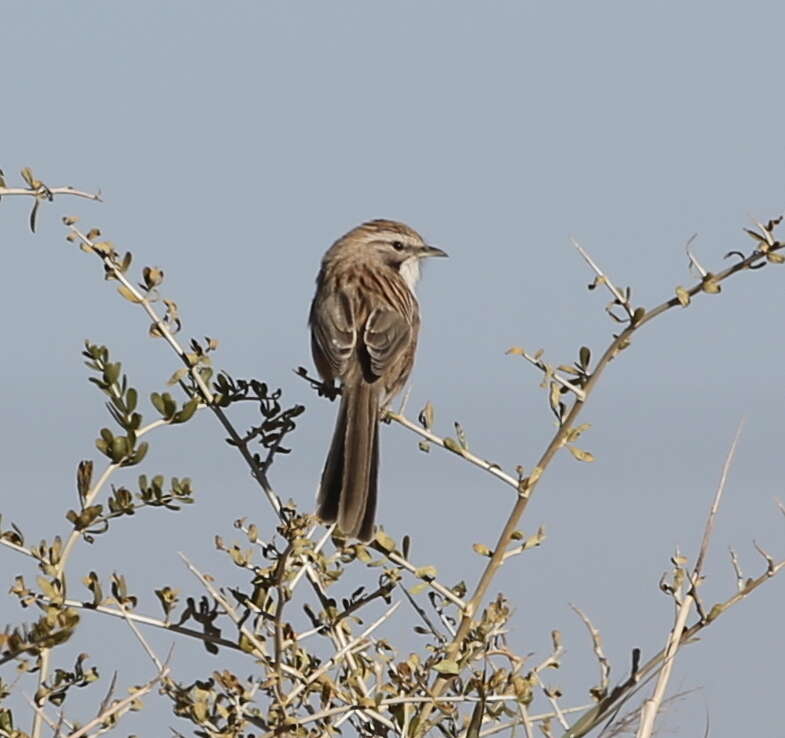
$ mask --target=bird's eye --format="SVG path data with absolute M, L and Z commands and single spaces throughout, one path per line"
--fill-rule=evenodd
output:
M 395 250 L 401 252 L 404 248 L 404 244 L 400 241 L 394 241 L 393 243 L 392 241 L 392 246 Z

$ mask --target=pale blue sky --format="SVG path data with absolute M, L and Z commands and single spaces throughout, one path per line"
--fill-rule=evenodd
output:
M 511 345 L 545 349 L 550 361 L 570 364 L 582 343 L 599 353 L 616 327 L 603 313 L 607 295 L 585 291 L 591 275 L 568 243 L 573 234 L 640 304 L 651 307 L 689 281 L 683 243 L 695 232 L 694 250 L 707 267 L 719 269 L 724 252 L 753 246 L 740 229 L 785 210 L 781 32 L 785 16 L 782 3 L 452 2 L 5 3 L 0 14 L 4 72 L 0 88 L 0 164 L 11 182 L 25 165 L 48 183 L 103 189 L 104 204 L 62 199 L 41 211 L 37 236 L 27 231 L 28 202 L 10 198 L 0 203 L 0 239 L 5 253 L 1 512 L 36 540 L 66 531 L 63 510 L 75 504 L 74 471 L 79 458 L 97 457 L 92 442 L 107 416 L 79 358 L 84 338 L 109 344 L 144 395 L 159 390 L 177 365 L 173 355 L 146 336 L 146 320 L 105 285 L 97 262 L 65 243 L 59 216 L 74 214 L 167 275 L 165 294 L 179 303 L 188 335 L 219 337 L 218 366 L 280 386 L 289 400 L 305 404 L 290 456 L 277 462 L 272 480 L 283 495 L 311 505 L 336 407 L 317 399 L 290 369 L 310 363 L 306 319 L 319 259 L 332 240 L 360 221 L 381 216 L 406 221 L 451 255 L 427 267 L 420 291 L 424 321 L 409 414 L 431 400 L 442 434 L 460 419 L 473 450 L 509 468 L 534 464 L 554 429 L 536 370 L 503 352 Z M 492 591 L 505 590 L 517 607 L 510 640 L 521 652 L 547 652 L 551 628 L 561 628 L 569 652 L 557 682 L 571 705 L 583 702 L 596 673 L 585 631 L 566 603 L 579 604 L 602 632 L 616 679 L 626 675 L 631 647 L 650 655 L 664 644 L 672 610 L 656 584 L 676 546 L 694 556 L 721 465 L 741 416 L 747 420 L 707 567 L 706 602 L 728 597 L 734 585 L 726 547 L 737 547 L 747 575 L 762 571 L 751 541 L 784 556 L 782 519 L 773 498 L 783 498 L 783 266 L 734 277 L 721 293 L 654 322 L 609 370 L 583 418 L 593 426 L 582 442 L 599 460 L 588 466 L 561 457 L 542 481 L 522 527 L 529 532 L 544 524 L 550 537 L 542 548 L 510 563 Z M 268 508 L 210 416 L 156 437 L 145 470 L 193 477 L 198 504 L 176 516 L 152 513 L 122 526 L 100 544 L 101 575 L 123 570 L 138 591 L 169 584 L 198 593 L 175 553 L 182 549 L 204 568 L 237 582 L 211 544 L 214 533 L 233 541 L 232 520 L 245 515 L 263 527 L 271 522 Z M 411 533 L 415 560 L 437 566 L 446 581 L 475 578 L 483 562 L 470 549 L 474 541 L 492 545 L 512 502 L 509 490 L 450 454 L 417 452 L 417 439 L 397 427 L 384 428 L 379 519 L 394 536 Z M 676 664 L 673 689 L 698 688 L 664 723 L 681 735 L 702 734 L 707 711 L 713 736 L 772 735 L 781 727 L 783 582 L 773 581 L 711 629 Z M 122 624 L 95 623 L 122 658 L 119 685 L 147 679 L 150 665 Z M 152 700 L 149 708 L 120 727 L 126 733 L 159 734 L 161 725 L 189 729 Z M 174 667 L 209 672 L 219 664 L 180 643 Z M 0 551 L 0 582 L 8 583 L 27 563 Z M 109 674 L 115 666 L 92 641 L 79 642 Z M 31 614 L 5 604 L 1 622 L 27 620 Z M 82 552 L 73 559 L 75 573 L 95 565 Z M 163 651 L 171 640 L 152 635 Z

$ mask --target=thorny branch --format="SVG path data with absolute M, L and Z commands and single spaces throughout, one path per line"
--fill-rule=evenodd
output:
M 504 556 L 540 478 L 560 449 L 564 446 L 584 407 L 608 364 L 623 350 L 629 346 L 634 335 L 645 325 L 672 308 L 688 305 L 692 299 L 703 293 L 718 294 L 722 282 L 741 271 L 755 268 L 768 262 L 781 264 L 783 244 L 770 238 L 759 237 L 756 249 L 752 253 L 716 274 L 706 273 L 700 281 L 688 289 L 678 288 L 676 296 L 665 301 L 648 311 L 641 307 L 628 310 L 630 316 L 627 326 L 611 341 L 583 387 L 585 399 L 575 398 L 570 408 L 565 414 L 556 433 L 545 449 L 530 476 L 521 482 L 519 495 L 500 534 L 492 555 L 473 592 L 455 636 L 447 651 L 448 657 L 455 658 L 459 653 L 473 623 L 473 619 L 504 560 Z M 428 731 L 428 719 L 432 706 L 426 705 L 414 738 L 420 738 Z M 449 678 L 438 676 L 430 689 L 434 697 L 439 697 L 449 683 Z M 604 282 L 609 285 L 606 275 L 591 261 L 591 266 L 599 278 L 605 277 Z M 779 220 L 767 224 L 769 233 L 778 224 Z M 619 290 L 611 290 L 615 296 Z
M 650 738 L 654 729 L 655 718 L 663 702 L 676 654 L 679 648 L 683 631 L 693 602 L 701 612 L 697 589 L 701 582 L 703 564 L 708 550 L 711 537 L 730 468 L 733 461 L 743 425 L 743 421 L 739 426 L 723 467 L 721 477 L 706 522 L 704 533 L 695 565 L 689 580 L 689 589 L 679 606 L 675 623 L 668 640 L 665 650 L 664 659 L 653 695 L 645 701 L 641 711 L 641 717 L 637 738 Z M 682 596 L 679 591 L 676 596 Z

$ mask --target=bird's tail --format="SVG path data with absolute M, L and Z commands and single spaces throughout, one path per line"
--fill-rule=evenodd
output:
M 317 501 L 317 514 L 322 521 L 329 523 L 337 522 L 339 529 L 346 535 L 367 541 L 372 538 L 377 495 L 377 478 L 379 454 L 378 439 L 378 405 L 377 388 L 361 381 L 351 386 L 345 384 L 332 441 L 322 476 Z

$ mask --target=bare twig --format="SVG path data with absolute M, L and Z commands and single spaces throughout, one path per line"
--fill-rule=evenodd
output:
M 437 630 L 435 626 L 426 613 L 419 605 L 414 598 L 408 591 L 405 586 L 401 585 L 400 588 L 403 593 L 415 611 L 423 621 L 430 632 L 437 640 L 443 643 L 446 641 L 445 636 Z
M 534 738 L 534 734 L 533 723 L 548 721 L 558 717 L 555 712 L 551 712 L 529 715 L 525 706 L 519 702 L 517 708 L 522 719 L 518 720 L 505 722 L 486 729 L 480 732 L 481 738 L 499 733 L 505 730 L 511 730 L 520 725 L 524 726 L 524 731 L 526 738 Z M 560 709 L 561 715 L 565 715 L 580 711 L 591 705 L 586 705 Z M 488 696 L 487 701 L 491 701 L 492 697 Z M 440 698 L 440 702 L 449 698 Z M 421 701 L 427 701 L 427 697 Z M 480 698 L 473 698 L 477 700 Z
M 596 274 L 599 281 L 606 286 L 620 306 L 622 306 L 631 318 L 632 312 L 629 303 L 629 299 L 622 294 L 615 286 L 605 272 L 597 266 L 590 256 L 580 245 L 574 237 L 569 237 L 572 244 Z
M 322 537 L 314 547 L 312 551 L 314 555 L 319 552 L 330 538 L 335 528 L 335 524 L 329 526 Z M 306 562 L 304 560 L 304 565 L 299 569 L 288 586 L 289 591 L 293 593 L 302 576 L 307 572 Z M 316 526 L 309 531 L 307 537 L 310 537 L 316 531 Z
M 72 723 L 64 718 L 62 711 L 58 717 L 58 723 L 54 722 L 49 716 L 47 716 L 43 708 L 37 705 L 33 699 L 26 697 L 26 700 L 35 713 L 39 715 L 41 720 L 49 726 L 55 732 L 54 735 L 57 736 L 60 728 L 63 724 L 69 729 L 73 728 Z M 12 733 L 6 733 L 3 737 L 13 738 Z
M 581 618 L 589 632 L 592 640 L 592 647 L 600 668 L 600 683 L 591 692 L 604 696 L 608 690 L 610 671 L 610 664 L 602 648 L 602 640 L 599 630 L 595 628 L 586 614 L 581 609 L 574 605 L 570 604 L 570 606 L 577 615 Z
M 370 634 L 386 620 L 391 617 L 400 605 L 400 602 L 395 602 L 390 608 L 359 635 L 353 638 L 349 641 L 329 659 L 324 662 L 319 668 L 309 675 L 305 682 L 294 687 L 287 696 L 285 702 L 289 704 L 305 689 L 312 684 L 327 671 L 334 666 L 343 658 L 354 649 L 363 648 L 367 645 L 365 641 Z
M 683 599 L 678 611 L 676 621 L 670 635 L 664 655 L 664 663 L 659 675 L 653 696 L 645 701 L 641 711 L 640 725 L 635 738 L 649 738 L 652 733 L 656 716 L 662 702 L 677 651 L 680 645 L 691 606 L 694 600 L 688 596 Z
M 145 694 L 151 691 L 155 686 L 158 683 L 167 676 L 170 668 L 166 667 L 161 671 L 155 677 L 144 685 L 133 690 L 131 694 L 108 708 L 95 718 L 75 732 L 69 734 L 68 738 L 81 738 L 89 733 L 93 729 L 98 727 L 109 718 L 114 715 L 129 708 L 131 704 Z
M 0 197 L 7 196 L 30 196 L 39 198 L 50 195 L 56 196 L 61 195 L 69 195 L 89 199 L 95 201 L 103 201 L 99 193 L 91 193 L 78 190 L 69 186 L 51 188 L 43 186 L 35 189 L 29 188 L 18 188 L 0 187 Z
M 563 728 L 567 729 L 569 728 L 569 724 L 566 719 L 565 714 L 561 709 L 558 704 L 555 696 L 551 692 L 546 690 L 545 693 L 547 698 L 550 702 L 553 708 L 557 718 L 559 722 Z
M 720 502 L 726 483 L 728 474 L 733 461 L 744 424 L 743 418 L 738 426 L 735 436 L 723 466 L 721 476 L 706 523 L 698 556 L 692 573 L 693 587 L 695 587 L 702 574 L 703 566 L 715 524 Z
M 645 701 L 641 710 L 641 717 L 637 738 L 651 738 L 654 728 L 655 719 L 664 698 L 676 654 L 680 646 L 692 603 L 697 601 L 696 590 L 700 583 L 703 565 L 714 527 L 721 499 L 743 426 L 743 420 L 739 425 L 731 446 L 724 463 L 720 479 L 707 519 L 699 552 L 690 580 L 690 589 L 680 605 L 675 624 L 671 632 L 665 652 L 663 666 L 660 672 L 652 697 Z
M 533 738 L 533 732 L 532 723 L 533 721 L 529 715 L 526 705 L 519 701 L 518 705 L 519 713 L 521 716 L 521 724 L 523 725 L 526 738 Z
M 122 612 L 125 620 L 129 627 L 133 632 L 137 639 L 160 673 L 164 670 L 164 664 L 159 658 L 155 652 L 132 619 L 128 616 L 128 612 L 122 603 L 118 601 L 118 606 Z
M 388 410 L 386 417 L 429 441 L 458 455 L 470 463 L 486 471 L 517 490 L 519 485 L 518 480 L 502 471 L 498 465 L 485 460 L 460 447 L 455 443 L 450 443 L 443 438 L 423 428 L 404 416 Z
M 705 279 L 708 275 L 707 271 L 698 261 L 691 251 L 690 247 L 697 237 L 697 234 L 693 234 L 686 242 L 685 248 L 689 261 L 689 268 L 695 268 L 702 278 Z
M 737 591 L 741 591 L 744 586 L 744 578 L 736 552 L 732 547 L 729 547 L 729 552 L 736 579 Z
M 627 697 L 632 689 L 655 674 L 662 666 L 666 658 L 666 648 L 663 648 L 635 671 L 631 677 L 613 689 L 607 697 L 589 710 L 563 734 L 562 738 L 580 738 L 584 736 L 613 711 L 616 705 Z M 775 564 L 771 572 L 767 569 L 764 573 L 756 578 L 746 580 L 743 589 L 737 592 L 723 602 L 715 604 L 710 610 L 706 619 L 700 619 L 683 631 L 680 641 L 681 646 L 693 639 L 726 611 L 743 600 L 759 587 L 785 568 L 785 559 Z
M 757 542 L 753 541 L 753 545 L 756 550 L 767 562 L 767 572 L 769 575 L 773 575 L 775 567 L 775 564 L 772 556 L 766 552 L 763 548 L 758 545 Z
M 37 692 L 40 692 L 44 686 L 48 673 L 51 650 L 48 647 L 41 650 L 38 663 L 39 669 Z M 40 738 L 40 734 L 43 726 L 42 711 L 36 710 L 33 717 L 33 723 L 31 733 L 32 738 Z

